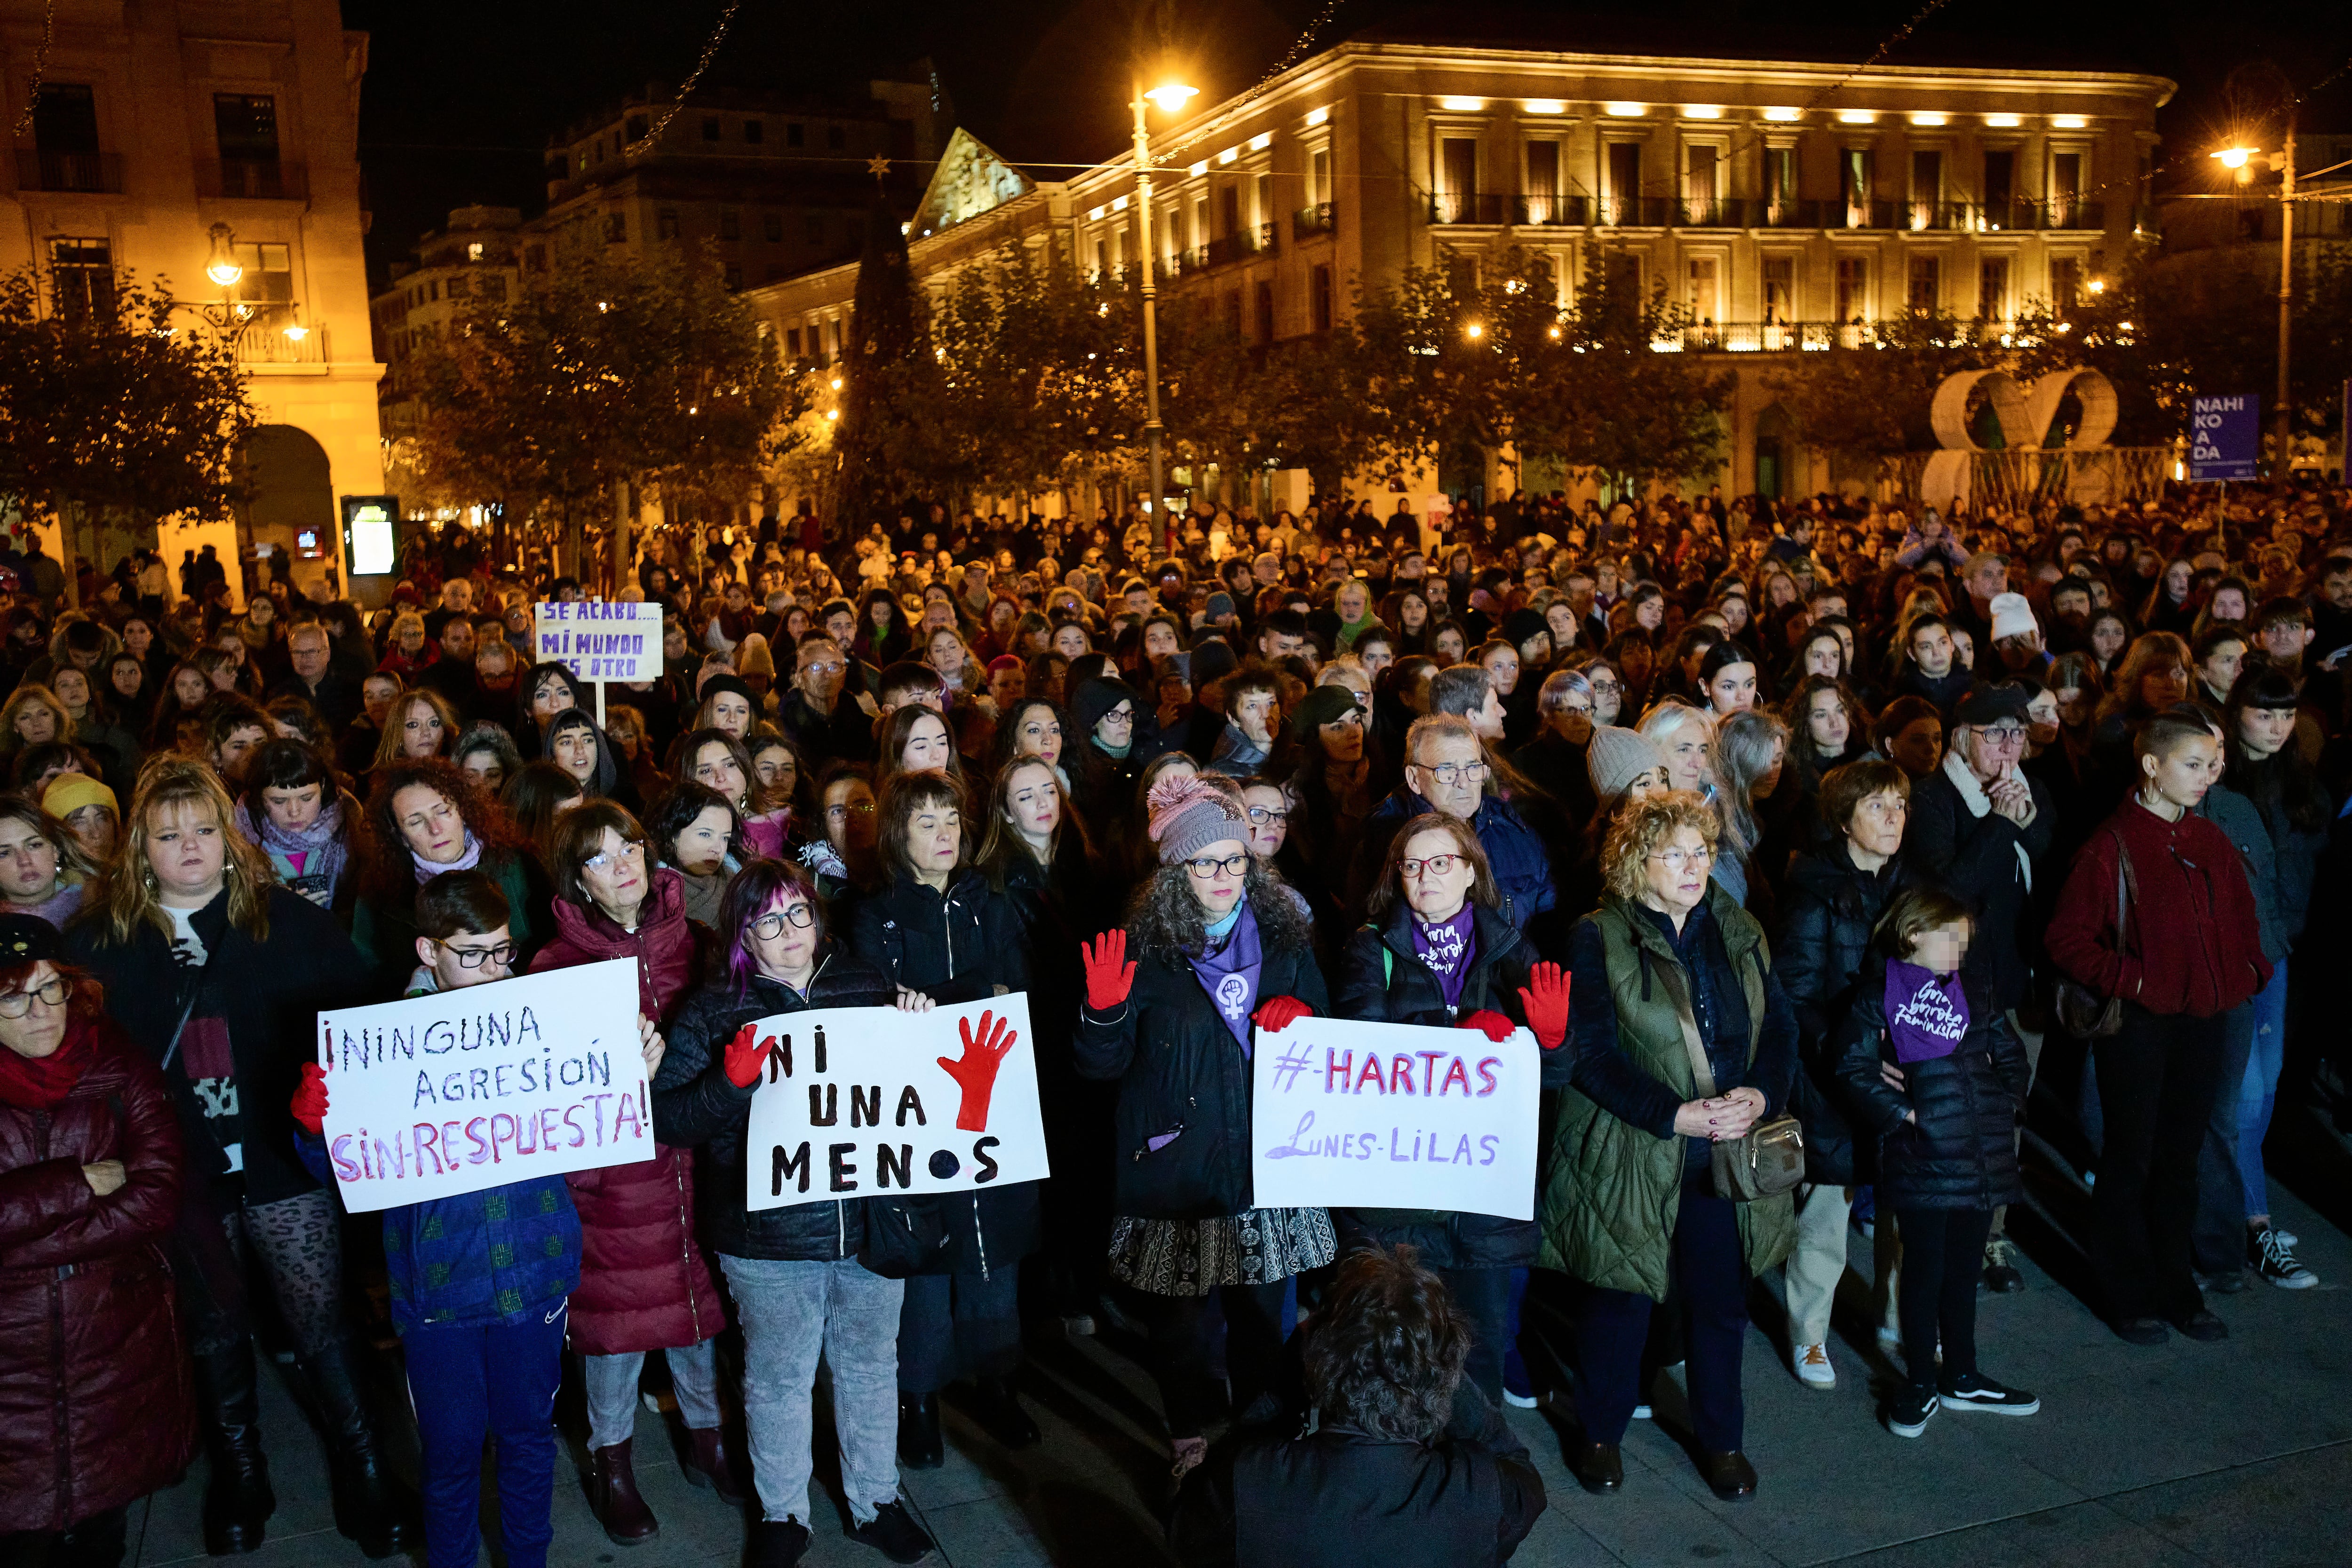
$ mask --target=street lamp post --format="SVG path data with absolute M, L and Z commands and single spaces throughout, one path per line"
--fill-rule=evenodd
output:
M 2249 165 L 2258 160 L 2273 164 L 2282 176 L 2281 202 L 2282 222 L 2278 317 L 2277 381 L 2273 403 L 2274 442 L 2277 466 L 2274 476 L 2284 479 L 2291 473 L 2292 408 L 2290 385 L 2292 269 L 2295 191 L 2295 144 L 2294 111 L 2290 105 L 2283 152 L 2268 156 L 2240 143 L 2210 154 L 2235 174 L 2241 184 L 2252 178 Z
M 1163 548 L 1173 549 L 1173 535 L 1164 513 L 1162 455 L 1163 427 L 1160 417 L 1157 370 L 1156 316 L 1156 268 L 1151 242 L 1152 187 L 1146 114 L 1147 100 L 1158 103 L 1164 111 L 1173 112 L 1196 93 L 1196 89 L 1170 83 L 1145 93 L 1139 79 L 1132 102 L 1137 193 L 1139 253 L 1141 268 L 1141 306 L 1147 418 L 1145 426 L 1149 450 L 1150 504 L 1163 536 Z

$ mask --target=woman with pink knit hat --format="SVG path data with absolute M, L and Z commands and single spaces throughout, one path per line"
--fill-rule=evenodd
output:
M 1334 1233 L 1326 1209 L 1254 1207 L 1251 1179 L 1252 1026 L 1271 1035 L 1328 1006 L 1307 919 L 1277 874 L 1248 853 L 1244 800 L 1233 780 L 1207 774 L 1161 779 L 1149 792 L 1149 830 L 1160 867 L 1135 894 L 1126 926 L 1082 946 L 1087 991 L 1074 1054 L 1082 1076 L 1118 1082 L 1115 1214 L 1108 1271 L 1145 1302 L 1150 1365 L 1162 1395 L 1179 1477 L 1204 1457 L 1208 1367 L 1202 1322 L 1208 1293 L 1219 1292 L 1228 1330 L 1226 1363 L 1237 1416 L 1273 1396 L 1286 1279 L 1335 1257 Z

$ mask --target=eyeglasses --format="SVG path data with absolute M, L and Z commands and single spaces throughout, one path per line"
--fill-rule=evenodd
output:
M 2027 737 L 2027 731 L 2024 727 L 2007 725 L 1978 727 L 1977 733 L 1980 741 L 2002 747 L 2022 745 Z
M 1247 819 L 1253 825 L 1263 826 L 1274 822 L 1286 822 L 1288 810 L 1258 806 L 1253 806 L 1246 809 Z
M 617 852 L 600 852 L 586 858 L 583 862 L 583 870 L 602 871 L 625 861 L 643 861 L 646 847 L 641 843 L 625 842 Z
M 1703 866 L 1712 862 L 1712 852 L 1703 846 L 1694 849 L 1672 848 L 1654 853 L 1648 857 L 1663 863 L 1671 871 L 1679 872 L 1692 866 Z
M 1418 880 L 1423 876 L 1443 877 L 1450 874 L 1464 857 L 1455 853 L 1445 853 L 1421 859 L 1402 859 L 1399 863 L 1401 873 L 1406 880 Z
M 800 902 L 758 917 L 751 923 L 751 932 L 761 940 L 773 940 L 780 937 L 786 923 L 797 929 L 810 929 L 815 922 L 815 911 L 807 902 Z
M 519 952 L 519 945 L 509 942 L 485 948 L 458 948 L 445 942 L 440 944 L 444 951 L 455 957 L 461 967 L 468 970 L 480 968 L 486 961 L 502 967 L 510 966 Z M 5 1000 L 0 1000 L 0 1011 L 5 1011 Z
M 845 667 L 844 663 L 833 661 L 815 661 L 804 664 L 801 667 L 803 674 L 834 674 L 842 673 Z
M 1132 724 L 1135 716 L 1131 707 L 1122 704 L 1122 706 L 1103 715 L 1100 723 Z
M 1474 784 L 1482 781 L 1487 770 L 1486 765 L 1481 761 L 1462 763 L 1414 764 L 1438 785 L 1450 788 L 1458 781 Z
M 862 815 L 872 815 L 876 810 L 876 804 L 870 801 L 829 805 L 824 810 L 828 821 L 843 821 L 852 814 Z
M 1185 862 L 1190 874 L 1196 879 L 1208 880 L 1222 873 L 1229 876 L 1240 877 L 1247 871 L 1250 856 L 1244 852 L 1221 859 L 1210 857 L 1194 858 Z
M 36 998 L 47 1007 L 55 1008 L 62 1005 L 72 994 L 72 983 L 63 976 L 53 974 L 48 981 L 36 989 L 0 993 L 0 1017 L 12 1019 L 25 1017 L 29 1011 Z
M 1622 692 L 1622 684 L 1612 679 L 1595 679 L 1590 683 L 1594 693 L 1613 695 Z

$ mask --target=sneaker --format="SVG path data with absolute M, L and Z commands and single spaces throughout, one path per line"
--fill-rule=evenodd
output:
M 1875 1329 L 1875 1340 L 1880 1350 L 1891 1355 L 1900 1351 L 1902 1347 L 1902 1338 L 1899 1329 L 1882 1323 Z
M 1647 1403 L 1637 1403 L 1632 1413 L 1632 1418 L 1638 1420 L 1652 1420 L 1654 1416 L 1652 1406 Z
M 1538 1408 L 1540 1402 L 1539 1397 L 1533 1394 L 1521 1394 L 1507 1386 L 1503 1392 L 1504 1402 L 1507 1406 L 1530 1409 Z
M 1540 1396 L 1535 1388 L 1522 1358 L 1514 1348 L 1505 1355 L 1502 1379 L 1504 1400 L 1508 1406 L 1522 1408 L 1537 1408 L 1541 1404 Z
M 2027 1391 L 2008 1388 L 1975 1373 L 1950 1379 L 1941 1386 L 1938 1396 L 1943 1408 L 1957 1410 L 1977 1410 L 2009 1416 L 2028 1416 L 2037 1413 L 2042 1406 L 2039 1397 Z
M 919 1562 L 935 1549 L 936 1543 L 911 1518 L 897 1500 L 879 1504 L 875 1518 L 845 1531 L 854 1540 L 876 1548 L 895 1563 L 910 1564 Z
M 797 1519 L 780 1521 L 761 1520 L 753 1523 L 745 1561 L 748 1568 L 794 1568 L 809 1552 L 812 1532 Z
M 1798 1346 L 1792 1358 L 1793 1370 L 1800 1382 L 1810 1389 L 1825 1392 L 1833 1390 L 1836 1385 L 1836 1375 L 1824 1343 L 1810 1343 Z
M 2293 1250 L 2294 1239 L 2273 1228 L 2249 1234 L 2250 1266 L 2266 1281 L 2283 1289 L 2296 1290 L 2312 1287 L 2319 1283 L 2317 1275 L 2298 1261 Z
M 2169 1334 L 2164 1323 L 2154 1317 L 2142 1316 L 2116 1321 L 2113 1324 L 2114 1331 L 2127 1343 L 2143 1347 L 2161 1346 L 2168 1342 Z
M 1996 1234 L 1989 1239 L 1985 1246 L 1982 1281 L 1992 1293 L 2019 1293 L 2025 1288 L 2021 1272 L 2014 1264 L 2011 1245 L 2005 1237 Z
M 1885 1411 L 1885 1420 L 1889 1431 L 1901 1437 L 1913 1438 L 1921 1435 L 1937 1409 L 1938 1396 L 1935 1386 L 1907 1385 L 1888 1399 Z

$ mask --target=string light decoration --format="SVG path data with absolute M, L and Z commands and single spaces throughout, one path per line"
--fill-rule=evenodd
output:
M 1302 59 L 1321 31 L 1329 25 L 1346 0 L 1328 0 L 1295 41 L 1255 84 L 1233 100 L 1229 108 L 1237 110 L 1268 90 L 1276 79 Z M 1176 162 L 1176 155 L 1205 141 L 1213 129 L 1213 122 L 1182 141 L 1155 151 L 1151 162 L 1156 165 Z
M 15 131 L 14 140 L 21 142 L 31 130 L 46 74 L 47 66 L 54 37 L 57 0 L 46 0 L 41 35 L 28 78 L 26 106 Z
M 640 158 L 658 144 L 667 127 L 682 110 L 699 79 L 714 61 L 741 0 L 729 0 L 695 67 L 679 88 L 676 101 L 656 121 L 646 135 L 626 150 L 624 155 L 632 160 Z

